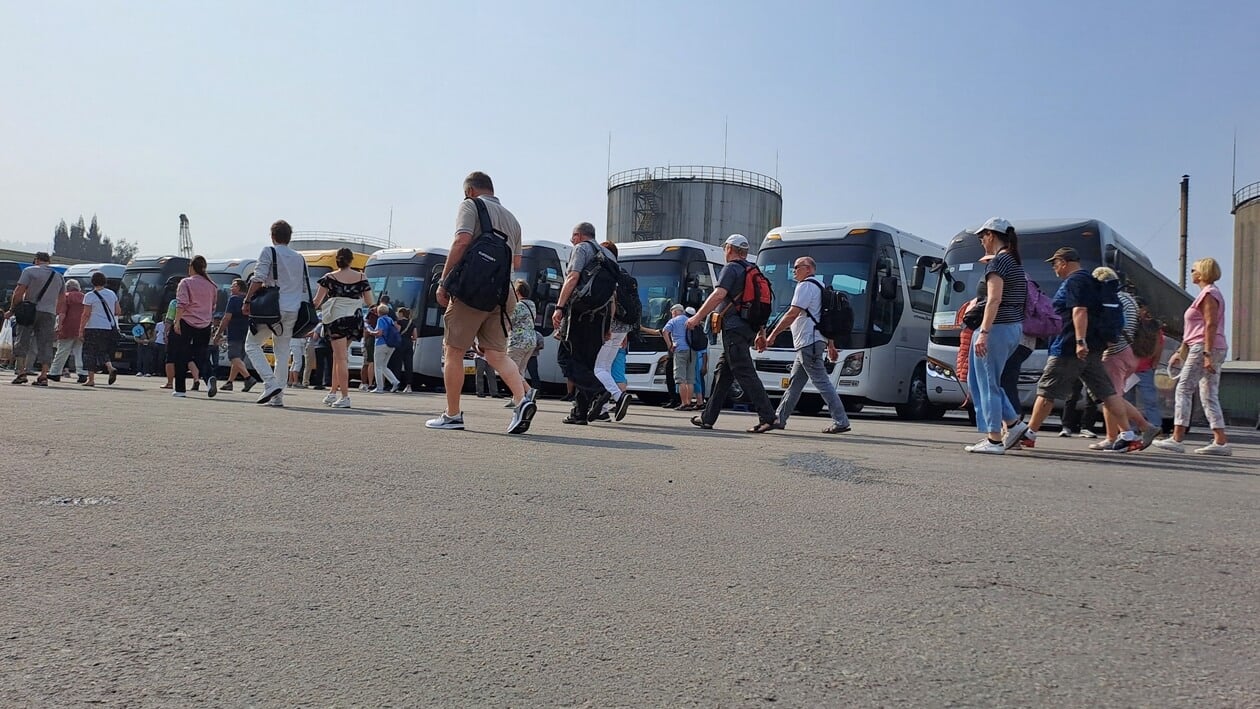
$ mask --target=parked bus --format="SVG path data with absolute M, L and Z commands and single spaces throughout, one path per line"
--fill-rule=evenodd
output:
M 231 292 L 231 285 L 234 280 L 240 279 L 246 282 L 248 289 L 248 281 L 252 278 L 257 261 L 249 258 L 236 258 L 234 259 L 211 260 L 207 262 L 207 276 L 216 284 L 218 291 L 214 313 L 214 317 L 221 318 L 225 311 L 227 302 Z
M 1073 247 L 1081 255 L 1081 267 L 1091 271 L 1102 264 L 1113 268 L 1132 284 L 1136 295 L 1144 298 L 1155 317 L 1164 322 L 1167 337 L 1162 363 L 1180 346 L 1184 312 L 1193 300 L 1188 293 L 1155 269 L 1149 258 L 1106 224 L 1096 219 L 1014 220 L 1025 273 L 1051 298 L 1061 284 L 1047 260 L 1058 248 Z M 984 252 L 975 233 L 977 226 L 963 231 L 952 239 L 942 258 L 925 258 L 915 272 L 915 280 L 922 278 L 924 291 L 936 290 L 933 321 L 929 344 L 928 395 L 932 403 L 952 408 L 959 408 L 967 398 L 955 372 L 961 329 L 955 324 L 958 309 L 977 294 L 983 270 L 977 262 Z M 1031 407 L 1036 395 L 1036 386 L 1045 365 L 1048 344 L 1044 340 L 1020 368 L 1020 397 L 1025 408 Z M 1174 381 L 1166 376 L 1162 367 L 1157 369 L 1156 381 L 1163 411 L 1172 412 Z
M 98 271 L 106 275 L 106 287 L 118 294 L 121 287 L 121 281 L 126 269 L 125 265 L 110 263 L 102 264 L 80 264 L 67 267 L 62 276 L 66 279 L 77 279 L 84 292 L 91 290 L 91 274 Z
M 22 272 L 28 264 L 23 264 L 13 261 L 5 260 L 0 262 L 0 306 L 7 309 L 10 305 L 12 300 L 12 296 Z
M 774 228 L 767 234 L 757 256 L 757 264 L 773 286 L 774 300 L 769 328 L 788 311 L 795 288 L 792 265 L 802 255 L 815 259 L 818 277 L 837 291 L 846 294 L 854 311 L 854 328 L 846 343 L 839 343 L 839 362 L 826 364 L 829 374 L 848 410 L 857 412 L 866 404 L 893 405 L 901 419 L 929 419 L 943 417 L 945 408 L 932 405 L 926 397 L 926 349 L 934 291 L 914 290 L 907 279 L 921 256 L 941 257 L 944 250 L 941 246 L 880 222 L 858 222 Z M 790 332 L 786 331 L 764 351 L 753 355 L 757 373 L 771 398 L 780 397 L 787 388 L 795 355 Z M 797 410 L 810 415 L 822 410 L 823 400 L 812 383 L 806 385 Z
M 442 381 L 442 365 L 444 325 L 443 310 L 437 303 L 436 291 L 449 251 L 444 248 L 415 249 L 411 248 L 393 248 L 376 251 L 366 262 L 365 273 L 377 301 L 383 296 L 389 295 L 393 308 L 407 307 L 411 312 L 413 321 L 418 325 L 418 333 L 412 361 L 413 381 L 403 383 L 415 389 L 425 386 L 439 386 Z M 360 349 L 360 368 L 362 354 Z
M 637 280 L 642 308 L 642 326 L 658 331 L 670 318 L 670 307 L 677 303 L 698 309 L 712 292 L 718 275 L 726 263 L 722 247 L 687 239 L 618 243 L 618 264 Z M 664 403 L 669 396 L 666 386 L 666 363 L 669 357 L 663 338 L 659 336 L 631 333 L 626 369 L 629 390 L 646 404 Z M 714 364 L 720 355 L 722 343 L 720 339 L 709 347 L 709 361 Z M 708 369 L 708 382 L 712 381 L 714 368 L 711 363 Z
M 326 250 L 305 250 L 299 252 L 305 259 L 310 280 L 311 293 L 312 297 L 318 288 L 317 281 L 325 275 L 337 269 L 336 260 L 337 250 L 332 249 Z M 354 252 L 351 267 L 362 272 L 366 268 L 370 255 L 365 253 Z
M 165 317 L 169 303 L 175 296 L 179 281 L 188 275 L 190 259 L 176 256 L 156 257 L 136 257 L 126 266 L 118 291 L 120 307 L 122 314 L 119 319 L 121 334 L 113 357 L 115 365 L 123 372 L 134 372 L 137 368 L 137 351 L 131 327 L 146 317 L 157 323 Z

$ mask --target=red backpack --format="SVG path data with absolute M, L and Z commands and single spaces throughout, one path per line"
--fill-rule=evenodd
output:
M 749 263 L 745 263 L 744 287 L 734 304 L 740 315 L 752 328 L 756 332 L 763 328 L 768 321 L 772 310 L 773 292 L 770 282 L 756 265 Z

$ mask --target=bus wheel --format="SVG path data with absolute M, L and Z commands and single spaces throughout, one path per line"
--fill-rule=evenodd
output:
M 815 416 L 819 414 L 823 407 L 823 402 L 820 396 L 812 395 L 802 395 L 797 404 L 796 408 L 796 412 L 802 415 L 809 416 Z
M 921 364 L 915 370 L 911 383 L 906 403 L 895 407 L 899 418 L 910 420 L 938 420 L 944 416 L 946 411 L 944 406 L 933 404 L 928 400 L 925 365 Z
M 650 406 L 659 406 L 664 404 L 668 399 L 668 394 L 657 392 L 632 392 L 643 404 Z
M 862 398 L 842 396 L 841 399 L 847 413 L 859 413 L 863 410 L 865 402 Z

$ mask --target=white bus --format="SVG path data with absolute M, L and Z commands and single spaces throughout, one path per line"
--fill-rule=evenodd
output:
M 791 265 L 804 255 L 815 259 L 818 276 L 834 289 L 847 294 L 854 311 L 854 329 L 847 343 L 837 343 L 840 350 L 839 362 L 827 368 L 848 410 L 858 412 L 866 403 L 895 406 L 899 416 L 908 419 L 940 418 L 946 409 L 928 402 L 926 370 L 928 332 L 930 328 L 934 291 L 910 288 L 910 275 L 921 256 L 941 258 L 943 247 L 880 222 L 857 222 L 853 223 L 782 227 L 769 231 L 755 260 L 774 288 L 774 306 L 769 327 L 788 310 L 795 287 Z M 790 332 L 784 332 L 764 353 L 754 353 L 754 364 L 770 398 L 780 397 L 786 389 L 795 356 Z M 815 387 L 807 384 L 797 409 L 806 414 L 818 413 L 824 404 Z
M 687 239 L 618 243 L 618 264 L 637 280 L 642 309 L 642 326 L 658 331 L 669 319 L 671 306 L 677 302 L 698 309 L 713 290 L 718 275 L 725 264 L 724 251 L 720 247 Z M 662 336 L 631 334 L 626 369 L 628 389 L 647 404 L 664 403 L 668 398 L 665 368 L 668 355 Z M 712 380 L 715 363 L 721 351 L 720 337 L 718 342 L 709 346 L 708 382 Z
M 443 379 L 442 368 L 444 323 L 443 310 L 437 303 L 436 288 L 449 253 L 446 248 L 391 248 L 376 251 L 368 258 L 364 272 L 377 302 L 384 296 L 389 296 L 394 308 L 407 307 L 418 330 L 412 359 L 413 381 L 403 383 L 415 389 L 425 386 L 441 386 Z M 360 349 L 358 367 L 362 366 Z
M 1166 341 L 1162 363 L 1179 347 L 1182 334 L 1183 313 L 1192 300 L 1188 293 L 1154 268 L 1149 258 L 1102 221 L 1095 219 L 1013 220 L 1025 272 L 1048 297 L 1053 297 L 1061 283 L 1046 260 L 1060 247 L 1073 247 L 1080 254 L 1082 267 L 1091 270 L 1101 265 L 1111 266 L 1131 284 L 1136 295 L 1145 299 L 1153 314 L 1165 323 Z M 916 268 L 914 280 L 921 278 L 924 291 L 936 290 L 933 322 L 928 349 L 928 396 L 933 403 L 950 408 L 962 407 L 967 398 L 955 372 L 961 331 L 956 322 L 958 308 L 977 295 L 983 270 L 977 262 L 984 252 L 975 234 L 976 226 L 962 231 L 952 239 L 942 258 L 927 258 Z M 1043 341 L 1020 369 L 1020 396 L 1025 409 L 1031 407 L 1036 395 L 1036 386 L 1045 364 L 1048 343 Z M 1163 411 L 1171 413 L 1173 382 L 1161 369 L 1157 369 L 1156 381 Z

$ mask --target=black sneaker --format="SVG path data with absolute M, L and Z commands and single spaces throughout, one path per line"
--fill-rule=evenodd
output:
M 118 374 L 116 369 L 110 369 L 107 384 L 112 385 L 116 382 Z
M 575 425 L 587 425 L 588 423 L 586 419 L 580 418 L 571 414 L 563 419 L 562 418 L 562 423 L 566 424 Z
M 47 379 L 59 383 L 61 380 L 61 375 L 49 375 L 48 374 Z
M 194 379 L 191 385 L 191 391 L 199 391 L 200 387 L 200 379 Z
M 618 421 L 622 421 L 625 417 L 627 413 L 631 395 L 627 392 L 623 392 L 617 402 L 614 411 L 614 420 Z
M 227 382 L 222 385 L 218 387 L 219 391 L 233 391 L 234 387 L 234 382 Z
M 610 422 L 612 419 L 608 412 L 602 412 L 597 415 L 590 418 L 589 421 Z
M 207 394 L 209 398 L 213 398 L 218 394 L 217 378 L 214 376 L 210 376 L 207 383 L 208 389 Z
M 821 431 L 822 433 L 829 434 L 841 434 L 851 431 L 851 426 L 842 426 L 839 424 L 834 423 Z M 775 427 L 779 427 L 777 423 Z
M 86 383 L 88 379 L 87 375 L 78 375 L 77 378 L 77 383 L 81 384 Z
M 249 393 L 252 387 L 259 383 L 259 379 L 251 377 L 243 383 L 241 391 L 244 393 Z

